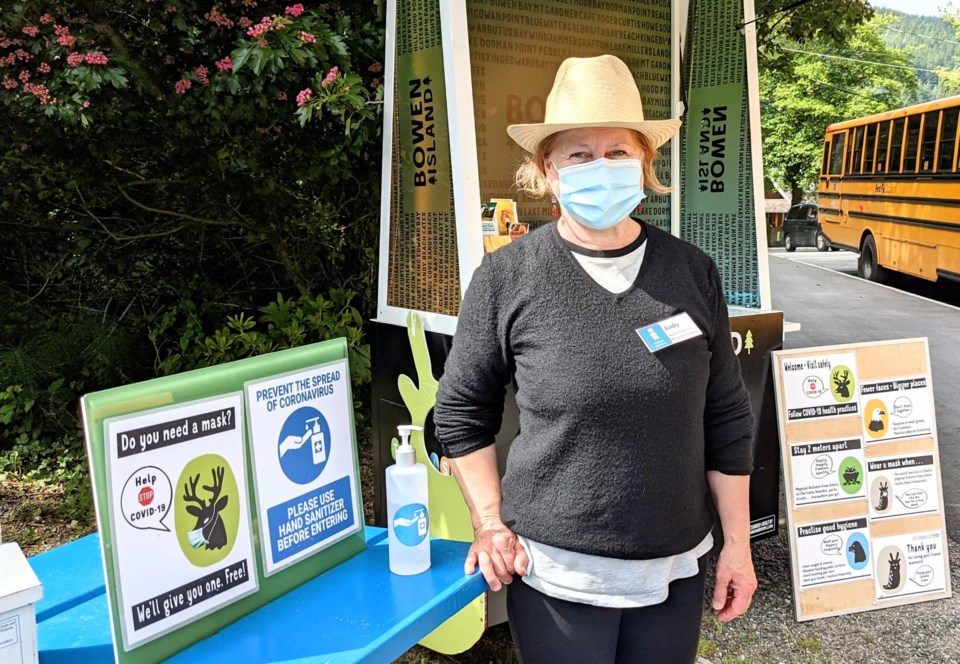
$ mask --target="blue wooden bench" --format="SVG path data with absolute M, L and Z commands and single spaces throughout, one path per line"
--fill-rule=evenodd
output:
M 391 662 L 489 588 L 480 574 L 463 575 L 463 563 L 469 544 L 435 539 L 431 543 L 432 566 L 428 572 L 407 578 L 389 573 L 386 529 L 366 527 L 367 549 L 359 554 L 177 654 L 171 662 L 315 662 L 320 663 Z M 89 536 L 29 559 L 43 586 L 44 598 L 37 604 L 38 640 L 41 664 L 113 662 L 113 645 L 97 534 Z

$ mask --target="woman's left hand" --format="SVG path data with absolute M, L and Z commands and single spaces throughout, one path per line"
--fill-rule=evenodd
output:
M 717 619 L 722 622 L 731 620 L 744 613 L 748 608 L 758 584 L 753 567 L 749 541 L 744 542 L 726 542 L 721 550 L 716 569 L 716 583 L 713 595 L 712 604 Z

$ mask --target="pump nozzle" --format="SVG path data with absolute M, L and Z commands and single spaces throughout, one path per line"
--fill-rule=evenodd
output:
M 423 431 L 423 427 L 415 425 L 401 425 L 397 427 L 401 442 L 396 451 L 396 460 L 398 465 L 403 466 L 413 465 L 416 461 L 416 454 L 409 442 L 409 438 L 412 431 Z

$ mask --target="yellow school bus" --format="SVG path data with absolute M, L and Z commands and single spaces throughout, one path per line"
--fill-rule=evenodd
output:
M 892 270 L 931 281 L 941 278 L 960 280 L 960 173 L 958 169 L 958 117 L 960 113 L 960 95 L 831 125 L 826 130 L 819 184 L 818 215 L 822 231 L 833 245 L 860 253 L 858 268 L 860 276 L 878 282 L 885 281 Z

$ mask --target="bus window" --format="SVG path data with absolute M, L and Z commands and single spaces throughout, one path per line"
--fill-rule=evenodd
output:
M 874 172 L 874 154 L 876 146 L 876 142 L 878 126 L 877 124 L 867 125 L 866 132 L 866 140 L 864 152 L 863 171 L 866 175 Z
M 840 175 L 842 172 L 844 153 L 845 133 L 839 133 L 832 136 L 831 149 L 831 158 L 829 175 Z
M 919 170 L 922 172 L 930 172 L 934 170 L 935 151 L 937 144 L 937 134 L 940 111 L 934 111 L 924 114 L 923 134 L 921 146 Z
M 904 151 L 903 173 L 915 173 L 917 169 L 917 161 L 920 132 L 920 127 L 922 116 L 916 115 L 908 118 Z
M 827 175 L 828 171 L 829 161 L 829 147 L 830 145 L 828 141 L 824 141 L 821 169 L 821 175 Z
M 894 121 L 892 129 L 890 151 L 888 172 L 897 173 L 901 172 L 902 166 L 903 139 L 904 135 L 905 118 L 901 118 Z
M 887 154 L 889 143 L 889 138 L 890 122 L 882 122 L 879 126 L 879 131 L 877 139 L 876 164 L 876 173 L 882 173 L 886 172 Z
M 856 127 L 852 144 L 851 159 L 847 172 L 849 174 L 859 174 L 861 171 L 861 163 L 863 147 L 864 127 Z
M 941 127 L 940 146 L 940 151 L 937 169 L 938 172 L 951 172 L 955 169 L 954 156 L 958 125 L 958 114 L 960 114 L 960 107 L 949 108 L 944 110 Z

